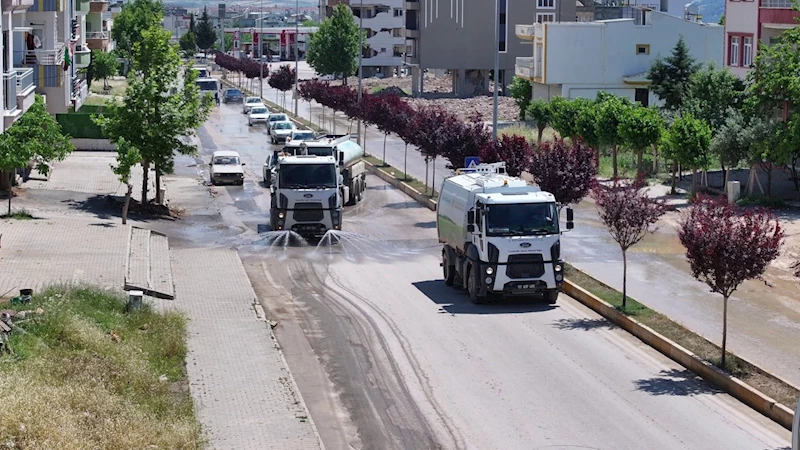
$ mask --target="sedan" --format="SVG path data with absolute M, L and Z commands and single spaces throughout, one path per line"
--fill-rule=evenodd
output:
M 236 102 L 241 102 L 244 100 L 243 93 L 238 89 L 225 89 L 223 96 L 223 103 Z
M 267 123 L 269 116 L 270 116 L 269 111 L 266 107 L 262 106 L 256 106 L 251 108 L 248 117 L 248 125 L 252 127 L 254 123 L 264 122 L 262 123 Z
M 291 120 L 289 118 L 286 114 L 282 113 L 273 113 L 269 115 L 268 122 L 268 128 L 271 128 L 274 123 L 277 122 L 287 121 Z
M 272 144 L 284 143 L 288 140 L 292 133 L 296 128 L 293 122 L 289 121 L 278 121 L 271 124 L 269 132 Z
M 249 113 L 251 108 L 256 107 L 266 107 L 261 98 L 259 97 L 247 97 L 243 103 L 243 113 L 245 114 Z

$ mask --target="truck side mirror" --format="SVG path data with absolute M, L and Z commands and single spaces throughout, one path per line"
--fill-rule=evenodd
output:
M 344 153 L 343 151 L 339 151 L 338 154 L 338 159 L 339 165 L 343 165 L 344 163 Z
M 473 210 L 467 212 L 467 224 L 469 225 L 473 225 L 475 222 L 475 211 L 471 211 Z
M 568 231 L 574 228 L 574 224 L 573 219 L 574 221 L 574 213 L 572 208 L 568 206 L 566 214 L 567 220 L 566 226 Z

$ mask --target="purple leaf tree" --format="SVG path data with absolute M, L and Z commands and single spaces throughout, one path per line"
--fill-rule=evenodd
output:
M 582 143 L 570 145 L 561 139 L 550 142 L 543 142 L 532 152 L 530 165 L 526 168 L 541 189 L 554 195 L 560 208 L 570 204 L 578 203 L 587 195 L 596 182 L 597 167 L 594 163 L 594 150 Z
M 724 368 L 726 356 L 728 299 L 737 288 L 746 280 L 755 279 L 763 280 L 762 276 L 768 265 L 778 256 L 784 237 L 784 232 L 775 216 L 766 209 L 748 209 L 744 210 L 737 206 L 728 204 L 724 199 L 715 199 L 702 197 L 695 201 L 680 220 L 679 239 L 685 248 L 693 276 L 699 280 L 705 282 L 712 291 L 723 296 L 723 323 L 722 352 L 720 366 Z
M 294 84 L 295 76 L 295 70 L 287 64 L 284 64 L 271 74 L 268 79 L 268 84 L 282 93 L 283 99 L 283 106 L 285 110 L 285 100 L 286 92 L 291 89 Z
M 626 309 L 627 297 L 626 285 L 627 277 L 627 262 L 626 253 L 629 248 L 642 240 L 648 232 L 656 231 L 654 226 L 666 211 L 666 206 L 663 200 L 649 197 L 646 191 L 642 190 L 644 183 L 641 179 L 633 182 L 615 180 L 611 186 L 596 184 L 591 191 L 601 220 L 606 226 L 611 236 L 619 244 L 623 258 L 623 286 L 622 309 Z
M 503 135 L 498 141 L 490 141 L 481 151 L 480 156 L 482 162 L 492 163 L 497 162 L 506 162 L 506 172 L 512 176 L 518 176 L 531 165 L 531 161 L 532 151 L 525 138 L 517 135 Z

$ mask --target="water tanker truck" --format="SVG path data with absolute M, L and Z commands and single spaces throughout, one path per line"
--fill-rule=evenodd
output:
M 478 165 L 469 169 L 459 169 L 455 175 L 444 180 L 437 208 L 437 227 L 439 242 L 443 244 L 442 257 L 443 274 L 446 285 L 466 289 L 473 304 L 484 303 L 490 295 L 511 296 L 527 296 L 543 298 L 550 303 L 555 303 L 562 288 L 564 265 L 561 259 L 558 209 L 553 195 L 516 177 L 507 176 L 504 163 Z M 573 229 L 573 211 L 568 208 L 566 230 Z
M 343 205 L 355 205 L 361 199 L 366 188 L 366 165 L 361 159 L 364 154 L 363 149 L 347 135 L 327 135 L 316 139 L 302 142 L 297 150 L 290 152 L 281 152 L 275 160 L 270 175 L 271 206 L 270 211 L 270 222 L 272 230 L 291 230 L 307 238 L 320 238 L 329 230 L 341 230 Z

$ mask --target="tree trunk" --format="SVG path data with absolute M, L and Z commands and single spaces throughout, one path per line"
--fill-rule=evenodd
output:
M 434 196 L 435 192 L 435 170 L 436 164 L 435 166 L 436 161 L 436 157 L 434 156 L 433 160 L 432 171 L 431 190 L 431 196 Z
M 596 149 L 595 147 L 594 157 L 595 163 L 595 167 L 599 169 L 600 159 L 601 156 L 599 147 L 597 147 Z
M 691 198 L 695 198 L 697 193 L 697 169 L 693 167 L 692 174 L 692 181 L 691 194 Z
M 142 179 L 141 202 L 144 206 L 147 202 L 147 197 L 149 178 L 149 172 L 150 162 L 145 160 L 142 163 L 143 176 Z
M 133 188 L 133 184 L 127 183 L 127 189 L 123 206 L 122 213 L 122 223 L 123 225 L 127 224 L 127 218 L 129 206 Z
M 627 262 L 626 251 L 622 250 L 623 264 L 623 281 L 622 304 L 622 309 L 625 310 L 627 305 L 627 287 L 626 283 L 627 279 Z
M 618 170 L 617 149 L 617 144 L 612 144 L 612 157 L 613 175 L 613 179 L 618 179 Z
M 677 193 L 676 189 L 677 179 L 677 175 L 678 165 L 677 161 L 673 160 L 672 165 L 672 181 L 670 195 L 674 195 Z
M 639 149 L 637 152 L 637 176 L 642 177 L 643 175 L 643 153 L 644 149 Z
M 425 157 L 426 168 L 425 187 L 425 192 L 427 195 L 428 181 L 429 165 L 429 161 L 428 157 Z
M 408 149 L 408 145 L 409 144 L 405 143 L 404 158 L 404 181 L 407 181 L 409 177 L 408 178 L 407 167 L 407 159 Z
M 7 215 L 10 216 L 11 214 L 11 208 L 13 193 L 11 189 L 9 188 L 8 192 L 7 190 L 8 195 L 7 210 Z
M 332 130 L 333 134 L 336 134 L 336 110 L 333 110 L 331 122 L 332 122 Z
M 722 189 L 727 192 L 727 188 L 728 170 L 727 171 L 725 165 L 721 160 L 720 162 L 723 178 L 723 182 Z
M 384 133 L 383 153 L 383 160 L 385 166 L 386 164 L 386 145 L 388 134 Z
M 155 191 L 157 199 L 161 189 L 161 177 L 160 172 L 158 166 L 156 166 L 155 169 Z
M 726 358 L 726 354 L 727 332 L 727 318 L 728 300 L 728 296 L 723 296 L 723 332 L 721 350 L 722 350 L 721 361 L 721 368 L 725 368 Z
M 656 145 L 652 145 L 653 157 L 653 174 L 658 174 L 659 169 L 658 160 L 658 149 Z
M 542 139 L 543 135 L 544 127 L 542 126 L 537 126 L 538 131 L 537 144 L 541 144 Z
M 768 162 L 769 166 L 767 170 L 767 197 L 771 197 L 772 176 L 773 168 L 773 164 L 769 163 Z
M 364 127 L 364 134 L 362 140 L 362 148 L 366 156 L 366 144 L 367 138 L 368 126 L 365 122 Z
M 800 191 L 800 180 L 798 176 L 798 172 L 797 167 L 798 163 L 798 159 L 800 159 L 800 153 L 794 153 L 791 159 L 791 177 L 796 191 Z

